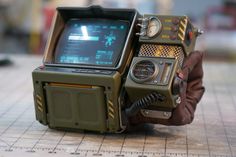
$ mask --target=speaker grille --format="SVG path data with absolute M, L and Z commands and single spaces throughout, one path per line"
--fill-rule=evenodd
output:
M 142 44 L 140 49 L 139 54 L 138 56 L 142 56 L 157 57 L 175 58 L 178 59 L 180 66 L 183 64 L 184 56 L 184 52 L 181 46 L 162 45 L 151 44 Z

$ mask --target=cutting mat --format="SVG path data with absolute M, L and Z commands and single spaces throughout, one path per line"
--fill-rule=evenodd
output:
M 205 74 L 204 82 L 206 87 L 206 92 L 196 111 L 194 122 L 190 125 L 175 127 L 170 127 L 159 125 L 148 125 L 140 126 L 138 130 L 131 133 L 115 134 L 99 134 L 88 132 L 67 132 L 52 130 L 42 125 L 35 121 L 32 94 L 32 88 L 31 71 L 36 67 L 41 64 L 41 57 L 19 56 L 11 56 L 14 61 L 14 65 L 7 67 L 0 67 L 0 157 L 21 156 L 40 156 L 45 155 L 49 156 L 86 157 L 91 157 L 95 156 L 104 157 L 177 157 L 196 157 L 201 156 L 206 157 L 211 156 L 232 157 L 236 157 L 236 64 L 212 62 L 204 64 Z

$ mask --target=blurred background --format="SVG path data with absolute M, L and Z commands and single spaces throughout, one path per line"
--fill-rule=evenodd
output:
M 157 14 L 170 14 L 187 15 L 196 26 L 204 30 L 205 34 L 198 38 L 196 49 L 205 51 L 208 59 L 212 59 L 232 61 L 236 61 L 236 0 L 178 0 L 101 0 L 44 0 L 0 0 L 0 57 L 13 54 L 35 54 L 39 55 L 43 53 L 49 30 L 53 15 L 56 7 L 59 6 L 87 6 L 93 4 L 98 4 L 104 7 L 121 7 L 136 8 L 140 13 Z

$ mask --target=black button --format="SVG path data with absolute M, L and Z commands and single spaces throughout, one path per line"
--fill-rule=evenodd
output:
M 180 20 L 180 19 L 176 17 L 177 18 L 173 18 L 172 21 L 172 23 L 175 25 L 179 24 Z
M 172 32 L 177 32 L 178 31 L 178 27 L 174 26 L 172 26 L 171 29 Z
M 176 40 L 177 38 L 177 36 L 175 35 L 171 35 L 170 38 L 172 40 Z

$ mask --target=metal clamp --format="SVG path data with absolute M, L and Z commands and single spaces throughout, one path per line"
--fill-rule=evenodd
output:
M 164 119 L 168 119 L 172 116 L 172 112 L 166 111 L 161 111 L 151 110 L 145 109 L 141 109 L 141 113 L 144 117 L 155 118 Z

